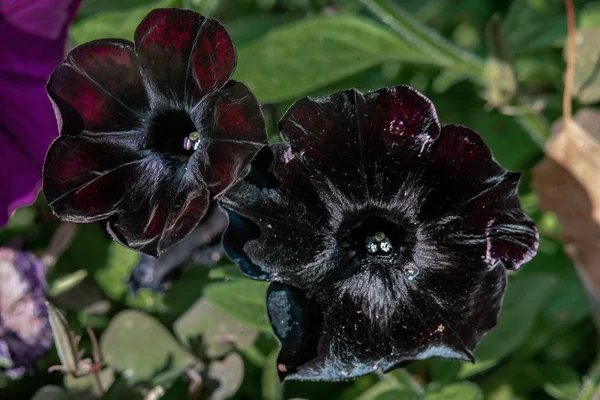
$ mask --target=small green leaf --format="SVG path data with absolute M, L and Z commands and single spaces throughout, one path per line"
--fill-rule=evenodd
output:
M 122 372 L 133 381 L 159 381 L 163 376 L 176 377 L 188 366 L 194 362 L 194 357 L 184 349 L 161 323 L 149 315 L 139 311 L 127 310 L 118 314 L 113 318 L 102 336 L 100 345 L 104 360 L 107 364 Z
M 552 397 L 558 400 L 571 400 L 577 398 L 582 386 L 582 380 L 580 375 L 572 368 L 567 365 L 555 363 L 553 364 L 547 364 L 540 366 L 541 374 L 545 380 L 543 387 L 545 392 Z
M 456 384 L 452 384 L 444 387 L 440 389 L 427 394 L 427 400 L 479 400 L 483 399 L 483 395 L 480 389 L 476 385 L 469 383 L 460 383 Z
M 175 322 L 173 328 L 178 339 L 199 354 L 205 354 L 210 358 L 219 358 L 236 348 L 242 350 L 253 344 L 259 334 L 257 330 L 239 322 L 230 316 L 217 306 L 204 298 L 201 298 Z M 202 345 L 202 349 L 195 349 L 198 344 Z
M 431 63 L 435 61 L 389 31 L 364 19 L 341 15 L 333 17 L 321 17 L 306 19 L 299 22 L 270 30 L 263 38 L 238 49 L 238 68 L 234 78 L 244 82 L 249 86 L 261 102 L 276 102 L 304 95 L 313 90 L 390 60 Z
M 127 292 L 127 287 L 126 282 L 129 277 L 134 266 L 139 262 L 141 255 L 137 252 L 127 248 L 115 242 L 111 242 L 108 248 L 107 257 L 105 265 L 97 270 L 94 275 L 98 284 L 109 297 L 115 300 L 120 300 Z
M 204 293 L 206 298 L 221 308 L 234 318 L 243 323 L 267 333 L 272 333 L 266 310 L 266 291 L 269 283 L 256 281 L 245 278 L 241 278 L 230 282 L 215 283 L 206 288 Z
M 55 345 L 61 362 L 61 365 L 65 372 L 71 375 L 77 375 L 80 369 L 79 360 L 79 352 L 75 335 L 71 330 L 65 317 L 60 310 L 47 301 L 46 304 L 48 311 L 49 322 L 51 327 Z
M 61 277 L 53 281 L 51 286 L 48 290 L 49 297 L 54 297 L 59 295 L 72 289 L 83 281 L 88 275 L 88 271 L 84 269 L 79 270 Z
M 532 328 L 537 317 L 557 286 L 558 282 L 551 274 L 538 274 L 525 276 L 510 280 L 504 300 L 497 327 L 484 337 L 475 352 L 476 364 L 464 363 L 458 373 L 459 378 L 465 378 L 485 370 L 495 365 L 501 360 L 507 356 L 525 340 Z

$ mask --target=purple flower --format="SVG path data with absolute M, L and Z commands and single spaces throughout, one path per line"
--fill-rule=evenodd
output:
M 0 369 L 13 377 L 19 376 L 52 347 L 53 342 L 51 329 L 49 324 L 44 295 L 45 280 L 43 263 L 31 254 L 7 248 L 0 248 L 0 359 L 9 363 L 9 367 Z
M 62 220 L 79 223 L 104 221 L 114 238 L 128 247 L 153 255 L 159 254 L 191 233 L 205 217 L 213 198 L 221 194 L 239 178 L 258 150 L 266 144 L 266 128 L 257 100 L 245 85 L 230 79 L 236 67 L 236 53 L 231 40 L 221 23 L 190 11 L 174 9 L 157 9 L 147 15 L 134 33 L 135 43 L 117 39 L 97 40 L 75 48 L 52 74 L 46 89 L 54 104 L 61 131 L 60 137 L 49 148 L 44 169 L 44 192 L 50 206 Z
M 275 144 L 258 155 L 247 177 L 229 190 L 221 200 L 231 219 L 223 240 L 227 252 L 251 278 L 271 281 L 267 302 L 271 324 L 282 345 L 277 362 L 281 379 L 336 380 L 356 377 L 379 369 L 387 371 L 408 361 L 428 358 L 433 356 L 473 361 L 473 350 L 484 334 L 496 325 L 506 283 L 506 269 L 516 270 L 536 254 L 538 239 L 536 225 L 521 209 L 517 194 L 520 173 L 509 172 L 496 162 L 478 133 L 460 125 L 440 125 L 433 104 L 419 92 L 404 85 L 370 92 L 344 91 L 322 98 L 305 98 L 296 102 L 279 121 L 284 143 Z
M 0 66 L 0 159 L 2 163 L 0 170 L 0 226 L 4 225 L 14 210 L 18 207 L 30 204 L 34 201 L 41 186 L 43 160 L 49 145 L 57 135 L 54 114 L 45 90 L 45 85 L 53 69 L 64 57 L 66 49 L 67 29 L 82 0 L 1 0 L 0 5 L 0 52 L 2 59 Z

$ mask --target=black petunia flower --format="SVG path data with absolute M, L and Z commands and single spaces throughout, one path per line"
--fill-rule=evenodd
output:
M 252 171 L 222 198 L 222 204 L 228 211 L 231 222 L 224 236 L 225 249 L 247 275 L 257 279 L 273 281 L 268 292 L 268 312 L 274 331 L 282 345 L 277 364 L 281 379 L 335 380 L 356 377 L 379 369 L 387 371 L 405 362 L 434 356 L 472 361 L 474 348 L 486 332 L 495 327 L 506 284 L 506 269 L 517 269 L 535 255 L 538 241 L 536 225 L 520 208 L 517 193 L 520 174 L 507 171 L 496 162 L 478 133 L 458 125 L 440 126 L 432 102 L 412 88 L 401 86 L 364 93 L 354 90 L 338 92 L 328 97 L 300 99 L 290 108 L 279 123 L 284 142 L 263 150 L 253 163 Z
M 146 16 L 135 32 L 135 43 L 117 39 L 98 40 L 76 47 L 53 73 L 47 86 L 62 133 L 48 151 L 44 169 L 44 192 L 51 207 L 62 220 L 81 223 L 107 220 L 109 231 L 118 241 L 131 248 L 155 255 L 184 238 L 196 228 L 207 212 L 212 198 L 220 194 L 233 184 L 256 153 L 266 142 L 265 124 L 257 100 L 245 85 L 230 79 L 236 67 L 236 55 L 232 41 L 221 24 L 190 11 L 174 9 L 156 9 Z

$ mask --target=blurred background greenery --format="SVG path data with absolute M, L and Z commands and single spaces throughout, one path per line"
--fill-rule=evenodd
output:
M 234 78 L 247 83 L 262 103 L 272 140 L 278 140 L 276 122 L 295 99 L 353 87 L 365 90 L 400 84 L 411 85 L 432 99 L 442 123 L 461 123 L 479 131 L 503 166 L 524 173 L 521 188 L 522 204 L 539 225 L 541 236 L 539 255 L 521 271 L 511 275 L 498 327 L 484 338 L 476 353 L 476 364 L 439 360 L 420 361 L 385 375 L 373 374 L 352 382 L 327 383 L 291 382 L 281 386 L 274 365 L 278 346 L 265 316 L 265 284 L 242 278 L 230 261 L 223 260 L 213 269 L 189 262 L 182 274 L 163 295 L 142 291 L 135 297 L 128 293 L 125 282 L 140 256 L 110 241 L 99 224 L 82 226 L 70 247 L 48 274 L 48 292 L 66 313 L 71 329 L 80 334 L 90 325 L 99 337 L 101 353 L 106 365 L 101 378 L 110 398 L 185 399 L 191 383 L 202 381 L 200 399 L 338 399 L 342 400 L 427 399 L 469 400 L 474 399 L 592 399 L 600 378 L 597 329 L 578 276 L 559 239 L 560 228 L 555 214 L 540 211 L 537 194 L 530 187 L 533 166 L 543 158 L 543 144 L 550 138 L 550 124 L 561 117 L 566 21 L 562 0 L 162 0 L 85 0 L 69 34 L 73 46 L 98 38 L 113 37 L 132 39 L 135 27 L 153 7 L 184 7 L 218 19 L 225 25 L 237 45 L 238 67 Z M 0 399 L 11 399 L 40 399 L 97 398 L 94 382 L 90 377 L 75 379 L 45 372 L 48 366 L 59 363 L 56 350 L 39 362 L 40 373 L 13 380 L 0 376 Z M 600 101 L 600 80 L 596 76 L 600 45 L 600 1 L 576 1 L 578 29 L 595 38 L 579 56 L 575 95 L 576 108 Z M 21 237 L 34 252 L 42 253 L 58 225 L 41 196 L 34 206 L 18 210 L 7 227 L 0 230 L 0 244 Z M 91 343 L 86 336 L 81 346 L 89 351 Z

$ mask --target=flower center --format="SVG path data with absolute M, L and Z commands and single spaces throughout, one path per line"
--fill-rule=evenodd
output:
M 169 110 L 160 112 L 150 118 L 148 130 L 152 143 L 154 149 L 164 153 L 177 156 L 183 161 L 187 161 L 194 151 L 198 149 L 201 143 L 201 136 L 190 117 L 185 111 L 179 110 Z
M 386 236 L 384 232 L 378 231 L 372 236 L 368 236 L 365 241 L 365 245 L 368 252 L 372 254 L 378 254 L 376 253 L 387 254 L 392 252 L 393 248 L 390 239 Z
M 406 260 L 410 258 L 415 238 L 413 231 L 403 225 L 384 218 L 373 216 L 365 217 L 361 218 L 357 224 L 352 224 L 346 232 L 343 242 L 347 250 L 355 254 L 359 262 L 368 262 L 375 258 L 383 260 Z

